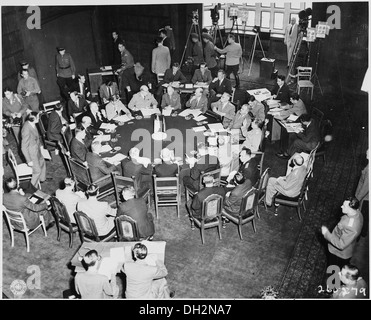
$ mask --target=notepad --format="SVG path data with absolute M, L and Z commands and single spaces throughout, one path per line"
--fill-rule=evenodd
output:
M 116 165 L 120 163 L 123 159 L 127 158 L 127 156 L 125 156 L 125 155 L 121 153 L 118 153 L 113 156 L 111 157 L 105 157 L 104 160 L 109 163 Z
M 208 86 L 209 85 L 205 82 L 196 82 L 198 83 L 194 84 L 194 88 L 199 88 L 199 87 L 203 88 L 207 88 Z
M 198 127 L 194 127 L 192 128 L 194 132 L 202 132 L 207 130 L 205 126 L 200 126 Z
M 293 114 L 291 114 L 287 119 L 287 121 L 295 121 L 300 117 Z
M 103 153 L 108 152 L 112 150 L 112 147 L 110 145 L 106 144 L 107 145 L 102 145 L 100 151 L 100 153 Z
M 114 248 L 110 248 L 110 258 L 113 260 L 118 262 L 119 263 L 124 263 L 125 261 L 125 252 L 124 247 L 118 247 Z
M 105 130 L 107 129 L 112 130 L 116 129 L 117 126 L 114 124 L 107 123 L 103 123 L 100 125 L 100 129 L 104 129 Z
M 214 123 L 212 124 L 208 124 L 209 129 L 214 133 L 219 132 L 224 132 L 228 130 L 224 129 L 223 125 L 220 123 Z
M 172 108 L 166 108 L 162 110 L 162 114 L 165 116 L 170 116 L 172 112 Z
M 125 114 L 126 115 L 123 115 L 115 117 L 115 119 L 113 120 L 120 122 L 127 122 L 131 120 L 132 120 L 132 118 Z
M 100 265 L 98 271 L 98 273 L 104 275 L 108 277 L 108 279 L 111 279 L 112 274 L 116 274 L 117 272 L 118 263 L 117 260 L 113 259 L 110 257 L 105 257 L 101 260 Z
M 194 120 L 198 122 L 198 121 L 202 121 L 206 119 L 207 119 L 207 117 L 203 115 L 200 115 L 194 118 Z
M 195 117 L 198 117 L 202 112 L 198 109 L 186 109 L 177 115 L 184 117 L 185 117 L 191 114 Z
M 96 135 L 94 136 L 94 140 L 104 142 L 110 141 L 111 137 L 109 134 L 107 135 Z
M 149 109 L 151 108 L 143 108 L 145 109 L 140 109 L 141 113 L 142 113 L 143 117 L 149 117 L 153 114 L 159 113 L 157 114 L 160 114 L 161 113 L 159 109 L 157 108 Z

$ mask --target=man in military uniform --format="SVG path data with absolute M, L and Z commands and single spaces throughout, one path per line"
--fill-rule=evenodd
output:
M 126 97 L 123 93 L 125 92 L 125 77 L 127 77 L 129 73 L 135 72 L 133 71 L 134 63 L 134 59 L 131 53 L 127 50 L 125 46 L 125 42 L 122 40 L 118 45 L 118 50 L 120 51 L 121 57 L 121 67 L 114 72 L 119 76 L 119 90 L 122 96 L 122 98 L 126 99 Z
M 17 93 L 23 96 L 25 103 L 29 106 L 32 111 L 39 112 L 39 100 L 37 95 L 41 92 L 40 88 L 36 79 L 29 76 L 29 74 L 28 70 L 24 69 L 21 73 L 22 78 L 19 81 L 17 88 Z
M 55 64 L 57 79 L 57 83 L 60 89 L 62 97 L 68 100 L 69 94 L 73 89 L 73 79 L 75 79 L 75 74 L 76 70 L 74 62 L 72 58 L 71 54 L 67 53 L 66 52 L 64 47 L 58 47 L 57 49 L 58 53 L 55 59 Z
M 330 234 L 328 227 L 322 226 L 321 229 L 323 235 L 328 242 L 328 248 L 329 254 L 328 261 L 328 265 L 337 265 L 340 269 L 345 265 L 349 264 L 353 254 L 357 240 L 361 232 L 363 224 L 363 217 L 360 211 L 358 210 L 359 206 L 359 201 L 353 197 L 348 197 L 343 203 L 341 207 L 344 214 L 340 221 Z

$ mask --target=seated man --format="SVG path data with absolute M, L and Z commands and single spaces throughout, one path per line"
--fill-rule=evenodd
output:
M 139 231 L 139 237 L 142 239 L 152 238 L 155 232 L 155 228 L 152 214 L 148 210 L 146 201 L 142 198 L 135 198 L 136 193 L 134 187 L 130 186 L 128 187 L 124 187 L 122 191 L 122 196 L 124 200 L 118 207 L 117 216 L 125 215 L 129 216 L 135 220 L 137 224 Z
M 92 136 L 97 135 L 102 135 L 103 133 L 103 131 L 99 130 L 99 128 L 97 129 L 92 126 L 92 121 L 91 117 L 87 116 L 84 116 L 82 117 L 81 126 L 85 129 L 86 133 L 85 143 L 88 147 L 89 146 L 91 145 L 91 141 L 95 138 Z M 90 141 L 90 143 L 87 142 Z
M 226 92 L 232 95 L 232 88 L 231 81 L 225 77 L 225 71 L 221 69 L 218 71 L 218 75 L 217 78 L 213 79 L 209 86 L 208 90 L 210 95 L 209 98 L 209 104 L 210 104 L 219 100 L 223 93 Z
M 195 70 L 194 74 L 191 81 L 192 81 L 193 84 L 197 84 L 204 83 L 208 85 L 210 84 L 212 80 L 211 71 L 207 69 L 207 65 L 206 62 L 201 62 L 200 67 L 200 68 Z
M 136 243 L 132 249 L 134 262 L 130 261 L 125 262 L 121 270 L 126 274 L 126 288 L 125 297 L 128 299 L 140 299 L 144 300 L 153 299 L 166 299 L 174 297 L 174 291 L 170 292 L 167 283 L 166 277 L 168 273 L 166 267 L 162 261 L 156 259 L 150 255 L 148 255 L 148 248 L 142 243 Z
M 225 178 L 229 175 L 231 171 L 231 167 L 233 159 L 237 157 L 238 158 L 239 149 L 239 145 L 237 144 L 233 144 L 231 140 L 233 138 L 230 136 L 225 136 L 219 135 L 218 140 L 218 158 L 220 163 L 221 173 L 221 178 Z
M 258 120 L 262 122 L 265 120 L 265 109 L 263 104 L 256 100 L 254 96 L 250 96 L 248 103 L 249 107 L 248 112 L 248 116 L 246 120 L 247 120 L 245 124 L 247 130 L 250 126 L 252 120 Z
M 230 124 L 233 120 L 235 115 L 235 107 L 230 101 L 231 96 L 228 92 L 224 92 L 219 100 L 215 102 L 211 103 L 211 108 L 213 112 L 220 116 L 223 120 L 222 120 L 224 128 L 228 128 Z
M 124 82 L 123 84 L 126 89 L 127 93 L 127 101 L 130 101 L 134 94 L 138 93 L 140 91 L 140 87 L 143 85 L 148 85 L 150 90 L 151 88 L 152 90 L 152 83 L 149 74 L 141 64 L 139 61 L 134 64 L 134 68 L 127 70 L 129 71 L 123 74 L 124 78 L 123 80 Z
M 99 187 L 94 184 L 88 186 L 87 191 L 88 199 L 83 199 L 77 203 L 77 207 L 78 211 L 81 211 L 88 215 L 90 218 L 94 220 L 97 230 L 99 237 L 106 237 L 111 234 L 115 232 L 115 224 L 114 219 L 116 215 L 116 209 L 110 207 L 108 202 L 100 201 L 97 200 L 97 196 L 99 193 Z
M 88 164 L 91 175 L 92 181 L 94 182 L 103 177 L 107 175 L 110 175 L 111 172 L 118 172 L 120 175 L 121 173 L 120 167 L 118 167 L 103 160 L 99 154 L 101 149 L 101 143 L 98 141 L 94 141 L 91 146 L 92 152 L 88 152 L 86 156 L 86 160 Z
M 204 90 L 201 88 L 197 88 L 195 91 L 195 92 L 191 97 L 186 103 L 186 107 L 192 109 L 197 109 L 201 110 L 202 113 L 205 113 L 207 111 L 208 105 L 208 101 L 207 97 L 204 93 Z
M 242 174 L 243 173 L 238 173 L 233 177 L 234 181 L 233 183 L 235 186 L 232 190 L 227 192 L 224 201 L 224 209 L 226 210 L 233 215 L 238 215 L 242 201 L 242 199 L 251 188 L 250 186 L 250 182 L 246 181 Z
M 202 212 L 202 204 L 205 199 L 210 195 L 217 194 L 221 195 L 224 199 L 225 193 L 225 189 L 222 187 L 214 186 L 214 180 L 212 176 L 206 175 L 208 176 L 204 176 L 203 181 L 205 187 L 201 189 L 198 193 L 196 193 L 194 197 L 186 203 L 187 208 L 191 215 L 196 218 L 201 218 Z
M 180 84 L 183 84 L 187 82 L 187 80 L 183 73 L 181 72 L 179 63 L 175 61 L 172 65 L 172 68 L 167 69 L 165 72 L 163 81 L 161 81 L 158 85 L 157 91 L 156 94 L 157 99 L 160 100 L 163 94 L 163 84 L 169 84 L 173 86 L 174 87 L 179 87 Z
M 101 113 L 101 111 L 99 111 L 99 107 L 97 103 L 95 102 L 91 102 L 89 105 L 89 111 L 86 112 L 83 116 L 83 117 L 88 116 L 86 117 L 90 117 L 91 121 L 91 125 L 95 130 L 99 130 L 100 127 L 102 123 L 107 123 L 108 121 L 106 117 L 102 114 L 103 110 L 105 114 L 105 112 L 103 108 Z
M 288 151 L 283 153 L 278 153 L 275 155 L 281 158 L 287 159 L 291 156 L 296 153 L 305 152 L 309 152 L 314 149 L 320 140 L 320 130 L 317 121 L 307 114 L 303 114 L 300 118 L 300 120 L 304 128 L 305 128 L 303 132 L 296 134 L 296 138 L 289 147 Z
M 243 133 L 244 132 L 248 132 L 247 131 L 248 128 L 246 128 L 247 124 L 246 120 L 251 117 L 248 115 L 249 109 L 249 105 L 245 104 L 241 106 L 241 109 L 236 112 L 233 118 L 228 127 L 230 129 L 241 129 Z M 244 127 L 244 129 L 241 128 Z
M 110 282 L 106 275 L 100 274 L 98 272 L 99 261 L 100 259 L 96 250 L 89 250 L 85 255 L 82 262 L 84 266 L 88 270 L 85 272 L 77 272 L 74 280 L 76 292 L 81 296 L 81 299 L 102 299 L 117 298 L 119 291 L 119 287 L 115 284 L 115 280 Z M 116 277 L 116 274 L 111 275 Z
M 333 294 L 331 298 L 334 299 L 366 299 L 368 294 L 367 290 L 369 290 L 367 286 L 366 281 L 359 276 L 359 271 L 357 267 L 349 264 L 343 266 L 339 275 L 342 284 Z
M 119 95 L 119 91 L 117 83 L 108 79 L 104 82 L 103 82 L 99 88 L 99 95 L 101 100 L 103 104 L 105 104 L 109 102 L 112 96 L 114 96 Z
M 134 94 L 128 105 L 129 109 L 135 112 L 142 110 L 140 109 L 156 108 L 158 103 L 157 101 L 149 91 L 148 86 L 144 85 L 140 87 L 140 92 Z
M 161 107 L 164 109 L 165 108 L 170 108 L 173 110 L 180 110 L 181 108 L 181 102 L 179 93 L 176 91 L 174 89 L 170 84 L 167 88 L 167 93 L 163 95 L 161 103 Z
M 83 163 L 87 166 L 86 157 L 87 153 L 89 152 L 88 147 L 88 146 L 85 139 L 86 137 L 86 133 L 85 128 L 80 125 L 78 125 L 75 130 L 75 137 L 72 138 L 70 147 L 72 159 L 73 158 Z M 90 141 L 89 146 L 90 148 L 91 142 L 91 141 Z
M 277 75 L 277 81 L 274 87 L 271 92 L 272 96 L 272 98 L 279 101 L 283 104 L 289 104 L 290 102 L 290 93 L 288 85 L 285 82 L 285 76 L 281 75 Z
M 148 186 L 152 186 L 152 166 L 149 165 L 150 159 L 138 156 L 140 152 L 138 148 L 135 147 L 129 150 L 129 157 L 122 161 L 122 166 L 123 176 L 131 178 L 134 176 L 137 182 L 138 188 L 142 190 Z M 137 193 L 141 194 L 141 191 Z
M 67 211 L 70 218 L 71 222 L 72 223 L 76 224 L 74 213 L 76 212 L 77 208 L 77 203 L 81 201 L 82 199 L 86 199 L 85 194 L 81 191 L 79 191 L 75 192 L 75 182 L 72 178 L 68 177 L 67 176 L 64 180 L 65 189 L 57 189 L 55 193 L 58 200 L 65 205 Z
M 216 156 L 207 154 L 207 148 L 199 148 L 198 152 L 197 157 L 194 164 L 190 162 L 190 176 L 183 177 L 184 186 L 196 191 L 200 190 L 199 189 L 200 179 L 202 172 L 209 172 L 214 170 L 220 168 L 219 160 Z M 189 159 L 185 160 L 189 162 Z
M 113 95 L 111 99 L 107 104 L 105 107 L 106 112 L 106 116 L 108 120 L 115 120 L 116 117 L 125 114 L 131 118 L 132 116 L 130 110 L 126 108 L 126 107 L 120 100 L 118 95 Z
M 68 121 L 64 118 L 62 114 L 63 110 L 63 106 L 60 102 L 54 107 L 54 111 L 51 112 L 48 119 L 47 136 L 48 140 L 53 141 L 62 141 L 62 135 L 61 133 L 65 131 L 68 125 Z
M 169 148 L 165 148 L 161 150 L 160 156 L 162 160 L 162 163 L 157 165 L 153 168 L 154 174 L 158 177 L 175 177 L 178 172 L 178 165 L 175 163 L 173 163 L 172 154 L 171 150 L 167 149 Z
M 265 200 L 268 206 L 272 206 L 272 200 L 274 195 L 278 192 L 283 195 L 289 197 L 294 197 L 299 195 L 301 189 L 305 179 L 306 175 L 306 168 L 303 157 L 298 154 L 292 159 L 292 161 L 288 163 L 288 172 L 285 176 L 277 177 L 279 178 L 270 177 L 268 181 Z
M 87 103 L 89 103 L 94 99 L 87 84 L 86 83 L 86 78 L 84 75 L 80 74 L 78 74 L 77 77 L 77 81 L 75 81 L 73 88 L 74 91 L 81 97 L 87 101 Z
M 291 104 L 286 107 L 285 110 L 281 111 L 280 112 L 278 116 L 279 119 L 285 119 L 292 114 L 295 114 L 296 116 L 300 116 L 304 114 L 308 114 L 304 103 L 300 98 L 299 93 L 298 95 L 296 92 L 291 94 L 290 100 Z
M 25 220 L 26 224 L 29 229 L 34 229 L 39 225 L 40 221 L 40 216 L 43 216 L 47 228 L 51 227 L 55 222 L 51 213 L 48 209 L 48 205 L 45 201 L 39 204 L 35 204 L 29 200 L 30 194 L 25 194 L 22 189 L 17 189 L 17 181 L 13 178 L 8 178 L 5 182 L 6 188 L 10 191 L 7 193 L 3 193 L 3 204 L 7 209 L 18 212 L 22 213 Z M 23 228 L 24 225 L 13 222 L 15 224 L 20 228 Z
M 251 125 L 252 129 L 244 134 L 246 140 L 242 143 L 242 147 L 246 147 L 252 151 L 250 152 L 255 152 L 259 151 L 260 144 L 262 140 L 262 133 L 263 135 L 262 129 L 261 129 L 264 124 L 264 123 L 257 119 L 253 121 L 252 121 Z
M 70 122 L 75 122 L 75 118 L 84 112 L 87 111 L 88 103 L 84 98 L 80 96 L 75 92 L 71 92 L 70 95 L 70 100 L 68 100 L 67 108 L 67 112 Z

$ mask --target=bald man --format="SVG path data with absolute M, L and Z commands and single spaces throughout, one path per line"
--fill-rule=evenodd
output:
M 142 85 L 140 88 L 140 92 L 137 93 L 133 96 L 128 105 L 129 109 L 133 111 L 140 111 L 141 109 L 156 108 L 158 103 L 154 97 L 149 91 L 148 87 L 146 85 Z

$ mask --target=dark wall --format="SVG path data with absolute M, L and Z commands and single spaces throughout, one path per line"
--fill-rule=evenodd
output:
M 312 24 L 314 26 L 320 21 L 326 21 L 330 15 L 325 13 L 329 5 L 337 5 L 341 11 L 341 29 L 332 29 L 327 37 L 319 42 L 318 38 L 311 49 L 311 65 L 315 67 L 318 52 L 318 67 L 317 72 L 321 84 L 334 91 L 341 92 L 338 90 L 359 91 L 362 84 L 363 78 L 368 66 L 368 31 L 369 11 L 367 2 L 329 2 L 327 3 L 313 3 Z M 319 43 L 321 48 L 318 49 Z

